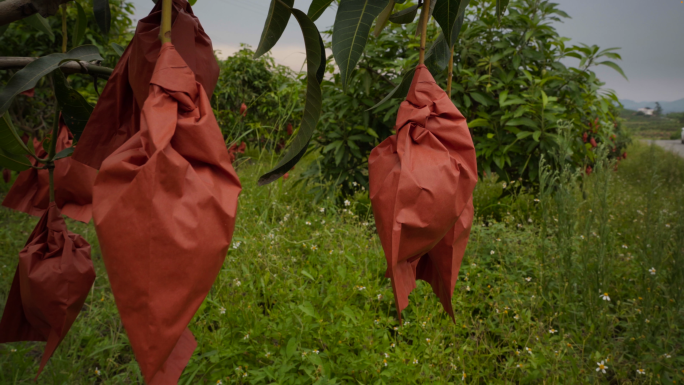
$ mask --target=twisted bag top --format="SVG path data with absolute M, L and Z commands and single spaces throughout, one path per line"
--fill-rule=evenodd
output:
M 76 220 L 87 223 L 92 218 L 92 188 L 97 172 L 96 170 L 68 157 L 56 161 L 54 170 L 55 196 L 56 203 L 64 215 Z M 42 216 L 48 208 L 49 198 L 49 175 L 48 170 L 37 170 L 32 168 L 21 172 L 12 186 L 2 203 L 3 206 L 37 216 Z M 62 119 L 60 117 L 56 149 L 57 153 L 72 146 L 73 136 Z M 47 153 L 43 148 L 42 143 L 34 139 L 34 145 L 36 156 L 43 158 L 47 158 Z M 36 166 L 37 162 L 34 158 L 30 158 L 31 163 Z
M 95 278 L 95 274 L 90 255 L 90 246 L 80 235 L 69 232 L 56 204 L 52 201 L 44 213 L 19 255 L 19 262 L 0 324 L 0 343 L 20 341 L 47 341 L 38 372 L 37 377 L 74 322 L 83 305 Z
M 397 133 L 384 141 L 373 150 L 369 158 L 370 197 L 378 231 L 386 257 L 388 266 L 386 275 L 391 278 L 399 316 L 408 303 L 408 297 L 418 278 L 430 283 L 448 313 L 453 316 L 451 298 L 473 218 L 472 195 L 477 179 L 477 166 L 474 146 L 465 119 L 444 92 L 436 83 L 426 67 L 418 65 L 407 98 L 400 107 L 395 128 Z
M 233 233 L 240 185 L 204 88 L 170 42 L 162 46 L 150 85 L 149 95 L 142 109 L 141 129 L 103 162 L 94 187 L 93 216 L 103 256 L 118 309 L 143 375 L 147 384 L 175 384 L 195 349 L 196 343 L 187 326 L 209 291 L 222 266 Z
M 158 1 L 148 16 L 139 21 L 133 38 L 117 64 L 104 89 L 79 141 L 79 145 L 73 155 L 74 159 L 97 169 L 101 166 L 102 161 L 140 129 L 140 111 L 148 95 L 150 81 L 161 46 L 159 38 L 162 1 Z M 219 76 L 219 68 L 214 55 L 212 44 L 186 0 L 173 0 L 173 15 L 172 40 L 181 57 L 194 73 L 196 80 L 202 84 L 210 99 Z

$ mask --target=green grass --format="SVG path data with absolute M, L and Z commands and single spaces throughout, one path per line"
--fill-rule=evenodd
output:
M 655 140 L 660 139 L 679 139 L 681 134 L 681 129 L 684 125 L 677 120 L 667 116 L 658 117 L 654 116 L 637 115 L 633 110 L 624 109 L 620 111 L 620 117 L 624 119 L 623 123 L 629 132 L 638 138 Z
M 181 380 L 181 384 L 213 384 L 218 383 L 268 384 L 355 383 L 361 384 L 462 383 L 495 383 L 621 383 L 667 384 L 684 381 L 683 325 L 684 277 L 684 160 L 656 148 L 633 145 L 616 173 L 609 164 L 575 183 L 569 174 L 558 175 L 560 188 L 535 195 L 515 184 L 504 187 L 492 177 L 479 183 L 475 199 L 480 216 L 474 226 L 453 299 L 456 323 L 449 320 L 428 285 L 420 282 L 403 314 L 405 323 L 398 325 L 389 280 L 384 278 L 385 262 L 370 213 L 366 191 L 359 190 L 348 206 L 330 201 L 313 204 L 307 193 L 293 186 L 293 178 L 261 188 L 254 187 L 261 164 L 240 166 L 239 173 L 244 185 L 233 244 L 214 288 L 190 325 L 199 345 Z M 71 230 L 83 234 L 91 244 L 98 278 L 81 314 L 39 379 L 40 384 L 142 383 L 140 373 L 119 320 L 92 226 L 68 222 Z M 4 304 L 17 261 L 17 254 L 37 219 L 3 209 L 0 213 L 0 301 Z M 14 343 L 0 346 L 0 384 L 30 383 L 36 371 L 43 343 Z M 605 373 L 595 371 L 600 360 L 608 367 Z M 598 292 L 609 294 L 610 301 L 602 300 Z

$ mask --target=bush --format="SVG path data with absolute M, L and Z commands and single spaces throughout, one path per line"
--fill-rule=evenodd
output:
M 218 122 L 228 143 L 244 140 L 275 151 L 281 150 L 299 125 L 303 107 L 303 78 L 295 76 L 289 68 L 275 63 L 272 57 L 265 55 L 257 59 L 253 59 L 254 52 L 247 46 L 243 45 L 241 49 L 233 55 L 220 62 L 220 76 L 211 103 Z M 241 113 L 242 104 L 246 105 L 246 111 Z
M 496 173 L 502 181 L 510 182 L 521 178 L 525 184 L 537 184 L 539 179 L 538 160 L 543 155 L 552 160 L 554 169 L 560 166 L 552 155 L 559 150 L 559 129 L 570 129 L 572 139 L 567 155 L 574 168 L 581 169 L 594 163 L 594 147 L 605 142 L 611 149 L 611 156 L 617 157 L 629 140 L 616 117 L 616 96 L 611 92 L 600 91 L 602 84 L 590 67 L 608 62 L 611 67 L 620 68 L 607 60 L 621 58 L 611 49 L 602 51 L 596 46 L 580 46 L 566 47 L 565 41 L 549 23 L 568 16 L 552 3 L 526 0 L 512 2 L 499 27 L 492 2 L 481 0 L 470 6 L 456 49 L 452 100 L 468 120 L 476 147 L 480 173 Z M 400 82 L 400 75 L 416 65 L 418 52 L 418 39 L 415 35 L 415 26 L 391 24 L 378 39 L 370 38 L 366 51 L 355 72 L 347 93 L 343 93 L 339 74 L 334 74 L 324 85 L 324 108 L 313 145 L 321 152 L 322 160 L 304 175 L 319 196 L 331 191 L 324 186 L 340 186 L 344 195 L 353 192 L 351 181 L 367 187 L 367 157 L 374 146 L 391 134 L 400 100 L 392 99 L 373 111 L 367 109 L 380 101 Z M 439 63 L 432 63 L 431 70 L 438 83 L 445 88 L 446 69 L 440 69 Z M 567 67 L 560 60 L 571 57 L 581 59 L 579 68 Z M 433 41 L 439 30 L 432 24 L 428 30 Z

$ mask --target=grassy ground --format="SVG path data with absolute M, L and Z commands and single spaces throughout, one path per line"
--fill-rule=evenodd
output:
M 679 139 L 681 134 L 681 129 L 684 125 L 677 120 L 666 116 L 661 117 L 640 115 L 636 115 L 636 111 L 624 109 L 620 112 L 620 117 L 624 119 L 624 125 L 627 127 L 628 131 L 638 138 L 657 140 L 658 139 Z
M 477 209 L 481 216 L 475 223 L 454 295 L 455 325 L 444 312 L 427 284 L 420 283 L 410 299 L 403 326 L 397 323 L 389 279 L 384 278 L 385 261 L 372 223 L 366 191 L 360 190 L 348 206 L 328 201 L 314 205 L 304 192 L 292 186 L 293 178 L 264 188 L 254 187 L 259 165 L 239 167 L 244 188 L 234 241 L 217 282 L 190 327 L 200 344 L 181 379 L 181 384 L 241 383 L 245 384 L 422 383 L 622 383 L 667 384 L 684 381 L 683 324 L 684 278 L 684 161 L 670 154 L 635 143 L 615 173 L 611 166 L 597 167 L 592 175 L 575 184 L 569 174 L 556 175 L 560 188 L 533 195 L 514 184 L 505 187 L 491 177 L 480 183 L 476 192 Z M 82 313 L 38 380 L 43 384 L 143 383 L 116 310 L 92 226 L 69 222 L 70 230 L 82 233 L 91 244 L 98 278 Z M 17 261 L 16 256 L 37 219 L 3 209 L 0 213 L 0 302 L 4 304 Z M 31 383 L 44 345 L 37 342 L 0 345 L 0 384 Z M 598 361 L 607 366 L 605 373 L 596 371 Z

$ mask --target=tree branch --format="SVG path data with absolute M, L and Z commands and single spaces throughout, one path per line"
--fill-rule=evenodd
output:
M 0 2 L 0 26 L 2 26 L 22 19 L 37 13 L 44 17 L 53 16 L 56 12 L 61 4 L 68 2 L 72 0 L 7 0 Z
M 60 66 L 61 70 L 66 74 L 72 74 L 76 73 L 94 75 L 104 78 L 108 78 L 113 71 L 113 69 L 85 62 L 75 62 L 71 61 Z M 38 58 L 32 57 L 0 57 L 0 70 L 15 69 L 21 69 Z

